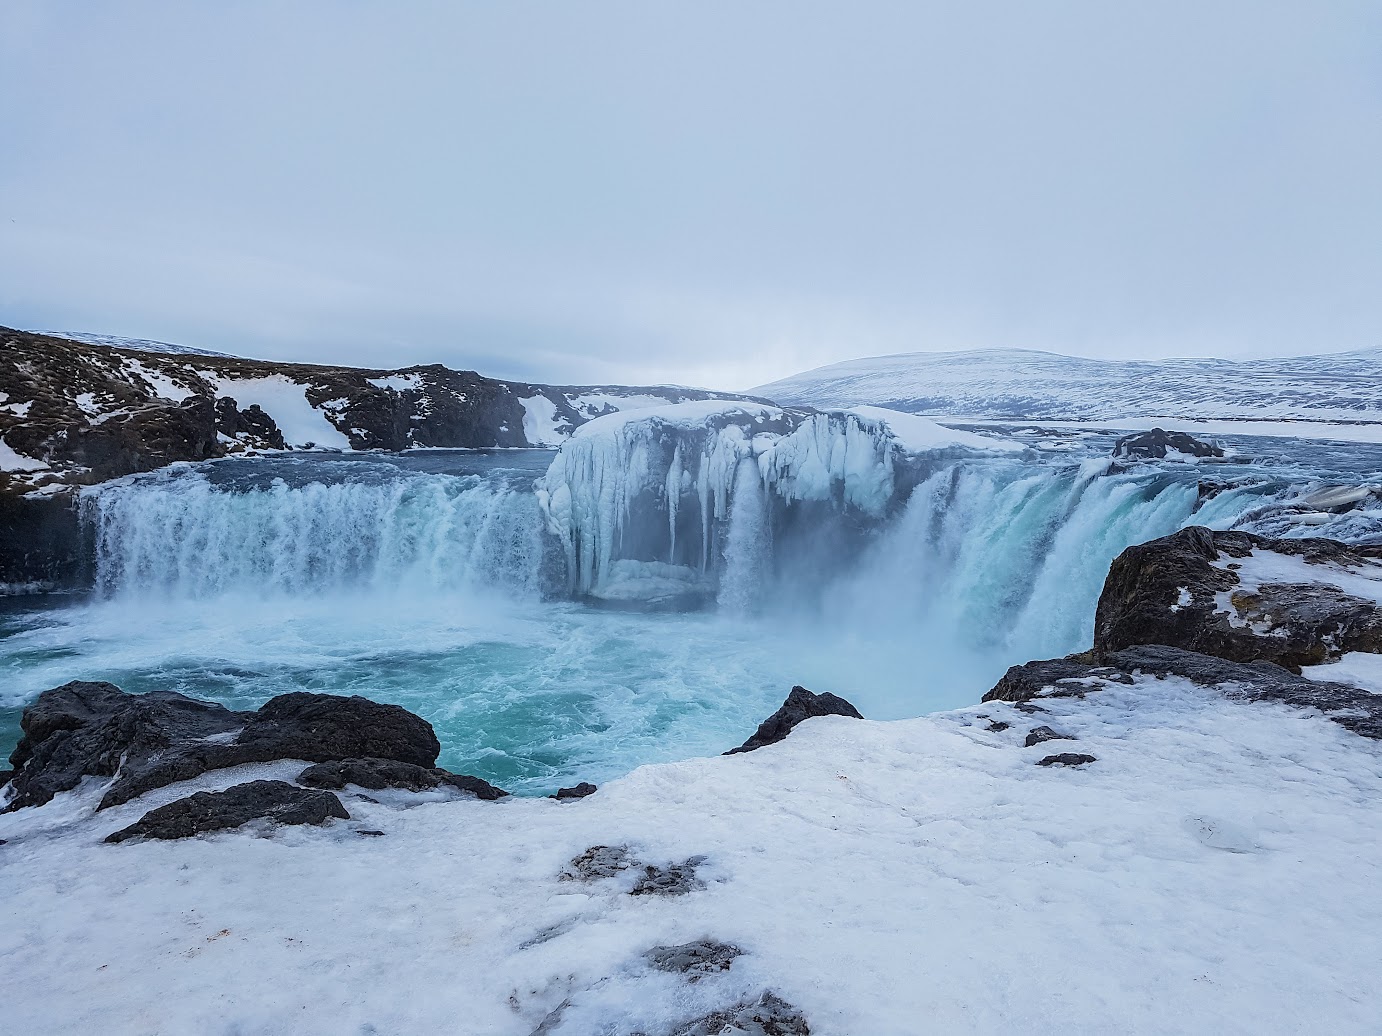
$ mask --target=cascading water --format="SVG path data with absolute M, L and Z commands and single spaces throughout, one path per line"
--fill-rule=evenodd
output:
M 428 474 L 382 481 L 312 481 L 294 486 L 279 477 L 264 485 L 218 485 L 200 471 L 115 485 L 86 496 L 82 516 L 93 532 L 96 589 L 102 596 L 147 592 L 207 598 L 238 590 L 295 597 L 346 590 L 407 588 L 427 592 L 489 587 L 526 598 L 539 595 L 545 542 L 532 488 L 509 478 Z
M 297 455 L 179 467 L 90 490 L 82 505 L 94 548 L 95 595 L 0 616 L 0 659 L 13 711 L 40 690 L 72 679 L 109 679 L 133 691 L 165 687 L 247 708 L 294 688 L 360 694 L 404 705 L 433 721 L 444 747 L 442 763 L 520 790 L 546 791 L 563 782 L 612 776 L 642 762 L 715 752 L 739 742 L 796 682 L 846 695 L 872 718 L 894 718 L 975 701 L 1008 664 L 1085 648 L 1106 566 L 1122 548 L 1192 523 L 1291 535 L 1377 536 L 1382 520 L 1376 509 L 1301 517 L 1281 502 L 1325 479 L 1376 479 L 1367 456 L 1325 471 L 1320 447 L 1272 463 L 1215 466 L 1143 465 L 1111 472 L 1103 440 L 1060 452 L 960 441 L 910 451 L 869 415 L 814 415 L 745 405 L 729 420 L 708 411 L 690 422 L 617 420 L 578 436 L 559 453 L 443 454 L 341 458 Z

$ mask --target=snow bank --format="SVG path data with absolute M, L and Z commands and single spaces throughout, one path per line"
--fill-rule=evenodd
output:
M 281 375 L 249 379 L 232 379 L 202 372 L 205 377 L 216 385 L 217 395 L 233 397 L 241 411 L 256 404 L 273 418 L 288 445 L 298 447 L 314 446 L 319 448 L 347 450 L 351 448 L 347 436 L 330 423 L 326 415 L 307 400 L 305 386 Z
M 49 465 L 42 461 L 19 454 L 0 437 L 0 471 L 9 472 L 31 472 L 48 470 Z
M 1382 1006 L 1374 965 L 1382 956 L 1382 813 L 1374 808 L 1380 748 L 1320 718 L 1273 705 L 1233 703 L 1174 679 L 1042 702 L 1050 712 L 1031 718 L 1000 702 L 923 719 L 885 724 L 833 718 L 806 721 L 784 743 L 747 755 L 644 767 L 584 800 L 426 801 L 411 808 L 344 795 L 352 819 L 320 829 L 227 832 L 181 842 L 103 845 L 98 840 L 156 803 L 150 798 L 89 818 L 100 789 L 96 781 L 41 808 L 0 817 L 0 902 L 6 1026 L 16 1031 L 132 1033 L 243 1032 L 447 1032 L 470 1036 L 520 1036 L 607 1031 L 664 1034 L 709 1002 L 723 1006 L 767 988 L 798 1007 L 821 1036 L 911 1036 L 923 1032 L 1374 1032 Z M 560 881 L 569 859 L 595 845 L 628 845 L 640 860 L 661 865 L 704 854 L 704 888 L 679 897 L 629 896 L 620 881 Z M 727 971 L 690 985 L 647 967 L 648 949 L 708 937 L 744 950 Z M 1036 767 L 1037 759 L 1070 745 L 1098 759 L 1082 769 Z M 1080 740 L 1020 747 L 1034 719 Z

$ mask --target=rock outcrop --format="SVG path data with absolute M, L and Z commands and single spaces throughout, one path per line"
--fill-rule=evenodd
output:
M 74 788 L 84 776 L 115 777 L 98 808 L 121 804 L 148 791 L 225 767 L 286 759 L 325 762 L 366 758 L 384 759 L 425 768 L 433 767 L 440 747 L 429 723 L 398 706 L 381 704 L 362 698 L 295 692 L 271 699 L 256 712 L 236 712 L 170 691 L 131 696 L 110 684 L 75 682 L 43 693 L 24 713 L 20 724 L 24 734 L 10 760 L 17 770 L 8 811 L 49 801 L 56 793 Z
M 1154 428 L 1148 431 L 1123 436 L 1116 441 L 1112 453 L 1115 458 L 1141 460 L 1164 459 L 1171 455 L 1180 455 L 1201 458 L 1222 458 L 1225 452 L 1218 445 L 1197 439 L 1187 433 Z
M 798 724 L 807 719 L 824 716 L 843 716 L 858 719 L 864 718 L 853 705 L 844 699 L 831 693 L 816 694 L 800 686 L 794 686 L 782 706 L 760 725 L 755 733 L 739 747 L 730 750 L 724 754 L 729 755 L 750 752 L 762 747 L 782 741 Z
M 351 785 L 370 790 L 399 789 L 417 792 L 445 787 L 459 790 L 485 800 L 496 800 L 509 794 L 478 777 L 451 773 L 443 768 L 421 766 L 414 763 L 378 758 L 353 758 L 313 765 L 302 772 L 296 779 L 299 783 L 313 788 L 339 790 Z
M 199 792 L 150 811 L 134 824 L 108 836 L 106 842 L 117 843 L 137 838 L 176 839 L 189 837 L 206 832 L 236 828 L 256 820 L 263 820 L 278 825 L 322 825 L 330 818 L 349 819 L 349 815 L 335 795 L 329 792 L 308 790 L 280 781 L 261 780 L 234 786 L 222 792 Z
M 1363 599 L 1327 583 L 1330 570 L 1376 572 L 1382 546 L 1353 546 L 1327 539 L 1271 539 L 1242 532 L 1225 532 L 1194 527 L 1127 549 L 1113 562 L 1097 607 L 1094 643 L 1095 651 L 1113 651 L 1140 644 L 1164 644 L 1240 662 L 1268 660 L 1293 669 L 1334 659 L 1349 651 L 1382 651 L 1382 614 L 1374 600 Z M 1256 551 L 1268 551 L 1320 566 L 1321 582 L 1244 584 L 1233 562 Z
M 1048 698 L 1081 697 L 1132 683 L 1139 677 L 1162 679 L 1170 677 L 1180 678 L 1240 700 L 1274 702 L 1317 710 L 1348 730 L 1368 738 L 1382 739 L 1382 697 L 1345 684 L 1307 679 L 1269 661 L 1241 663 L 1165 645 L 1145 645 L 1112 652 L 1088 652 L 1011 667 L 982 700 L 1021 703 Z

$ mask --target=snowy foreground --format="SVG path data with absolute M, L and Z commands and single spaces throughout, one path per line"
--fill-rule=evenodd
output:
M 341 796 L 353 818 L 319 828 L 246 829 L 181 841 L 102 845 L 102 837 L 192 789 L 180 783 L 92 817 L 103 782 L 90 780 L 44 807 L 0 816 L 0 982 L 6 1031 L 42 1033 L 669 1033 L 688 1020 L 770 990 L 802 1012 L 813 1034 L 864 1036 L 942 1032 L 1377 1032 L 1382 1006 L 1375 968 L 1382 957 L 1382 812 L 1376 808 L 1382 746 L 1300 709 L 1236 702 L 1175 679 L 1149 680 L 1072 699 L 1043 699 L 1041 716 L 998 702 L 906 722 L 810 719 L 781 743 L 750 754 L 644 767 L 579 801 L 437 799 L 422 795 Z M 589 882 L 560 879 L 573 857 L 597 845 L 627 846 L 642 863 L 665 865 L 704 855 L 695 875 L 704 886 L 678 896 L 629 896 L 633 871 Z M 646 950 L 708 937 L 742 949 L 728 970 L 694 982 L 650 968 Z M 303 764 L 285 763 L 208 774 L 197 787 L 225 787 L 260 775 L 290 779 Z M 1098 761 L 1077 769 L 1035 764 L 1054 750 L 1092 753 Z M 1022 748 L 1027 731 L 1040 722 L 1080 739 Z

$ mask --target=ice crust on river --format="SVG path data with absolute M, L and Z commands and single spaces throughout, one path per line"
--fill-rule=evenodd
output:
M 631 592 L 640 566 L 664 585 L 669 578 L 687 593 L 706 589 L 724 550 L 734 562 L 736 542 L 747 542 L 749 524 L 760 555 L 770 554 L 774 515 L 796 503 L 817 503 L 877 521 L 900 502 L 899 467 L 917 453 L 943 451 L 1007 451 L 1022 448 L 1005 440 L 947 429 L 925 419 L 875 408 L 822 412 L 726 401 L 698 401 L 608 415 L 583 426 L 562 446 L 537 489 L 549 528 L 567 551 L 573 590 L 596 597 L 622 597 Z M 745 572 L 727 571 L 727 578 L 743 581 Z
M 99 840 L 192 784 L 93 815 L 100 781 L 0 819 L 0 954 L 8 1031 L 128 1034 L 309 1034 L 445 1032 L 466 1036 L 670 1032 L 687 1020 L 769 990 L 802 1010 L 815 1036 L 913 1036 L 924 1032 L 1375 1033 L 1382 997 L 1374 972 L 1382 953 L 1382 814 L 1375 807 L 1382 747 L 1318 716 L 1281 706 L 1235 702 L 1175 679 L 1109 687 L 1082 700 L 1046 699 L 1039 717 L 998 702 L 902 722 L 810 719 L 782 743 L 747 755 L 641 767 L 575 804 L 526 797 L 493 802 L 401 796 L 342 797 L 353 818 L 321 829 L 239 830 L 179 842 L 103 845 Z M 628 846 L 637 859 L 660 866 L 703 855 L 702 888 L 677 897 L 627 895 L 631 880 L 561 881 L 569 861 L 593 845 Z M 647 950 L 710 938 L 744 950 L 728 970 L 692 983 L 649 967 Z M 1080 740 L 1060 743 L 1098 758 L 1079 770 L 1035 765 L 1053 746 L 1022 747 L 1027 729 L 1042 723 Z M 288 765 L 214 776 L 213 786 L 294 772 Z

